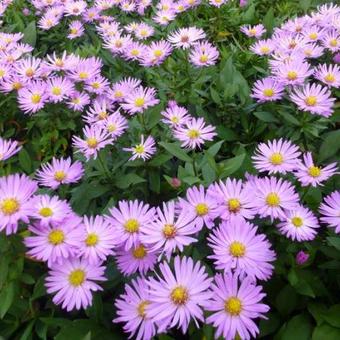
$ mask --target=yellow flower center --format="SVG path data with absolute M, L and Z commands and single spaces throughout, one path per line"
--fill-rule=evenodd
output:
M 296 217 L 298 216 L 294 217 L 291 219 L 291 223 L 296 227 L 297 227 L 297 228 L 302 226 L 303 225 L 303 221 L 301 217 Z
M 271 207 L 275 207 L 279 206 L 280 202 L 280 199 L 278 195 L 277 194 L 277 193 L 272 192 L 267 195 L 266 200 L 267 205 Z
M 26 73 L 25 73 L 27 77 L 32 77 L 34 74 L 34 70 L 32 68 L 28 68 L 26 71 Z
M 71 28 L 70 31 L 71 34 L 77 34 L 78 33 L 78 29 L 76 28 Z
M 231 243 L 229 247 L 229 253 L 234 257 L 242 257 L 245 255 L 246 247 L 241 242 L 235 241 Z
M 163 54 L 164 53 L 160 50 L 155 50 L 153 53 L 156 58 L 158 58 L 162 56 Z
M 139 224 L 138 220 L 134 219 L 128 219 L 125 223 L 124 225 L 125 229 L 128 233 L 133 233 L 138 232 L 139 228 Z
M 97 234 L 93 233 L 89 233 L 87 236 L 86 240 L 85 241 L 86 245 L 90 247 L 93 246 L 97 245 L 99 240 L 99 238 Z
M 19 82 L 15 82 L 12 84 L 12 88 L 15 90 L 18 90 L 22 88 L 22 84 Z
M 87 139 L 86 142 L 88 146 L 88 147 L 92 148 L 96 148 L 98 144 L 98 142 L 96 138 L 92 137 L 91 137 Z
M 114 96 L 116 97 L 114 98 L 119 98 L 123 97 L 123 92 L 121 91 L 115 91 Z
M 138 306 L 137 309 L 138 314 L 141 318 L 145 318 L 146 316 L 145 310 L 147 306 L 150 302 L 146 300 L 142 301 L 141 301 Z
M 69 274 L 68 279 L 69 282 L 72 286 L 77 287 L 83 284 L 86 278 L 86 274 L 85 274 L 84 270 L 80 269 L 75 269 L 77 270 L 74 270 Z
M 331 39 L 329 42 L 331 47 L 337 47 L 338 43 L 337 39 Z
M 170 239 L 175 237 L 176 235 L 176 231 L 177 231 L 175 226 L 172 224 L 165 224 L 163 228 L 163 234 L 165 238 Z
M 242 304 L 240 299 L 236 297 L 231 297 L 225 301 L 225 305 L 224 306 L 225 312 L 229 313 L 232 316 L 237 316 L 241 313 L 242 309 Z
M 107 112 L 106 111 L 103 111 L 99 112 L 98 116 L 100 120 L 103 120 L 107 118 Z
M 202 63 L 206 63 L 208 60 L 208 56 L 204 54 L 203 53 L 200 57 L 199 61 Z
M 252 29 L 250 29 L 249 32 L 250 35 L 256 35 L 257 34 L 257 30 L 254 28 Z
M 312 32 L 314 33 L 309 34 L 309 38 L 313 40 L 316 40 L 318 38 L 318 34 L 316 32 Z
M 1 203 L 0 207 L 3 214 L 4 215 L 8 215 L 6 216 L 12 215 L 18 211 L 20 207 L 20 205 L 18 201 L 16 199 L 12 198 L 7 198 L 9 199 L 4 199 Z
M 142 107 L 145 103 L 145 99 L 141 97 L 137 98 L 136 98 L 134 102 L 135 104 L 135 106 L 140 107 Z
M 56 171 L 54 175 L 54 179 L 59 182 L 63 181 L 66 177 L 66 173 L 64 171 L 60 170 L 61 171 Z
M 308 173 L 310 176 L 315 178 L 320 176 L 321 172 L 321 169 L 319 167 L 315 166 L 311 166 L 308 170 Z
M 65 238 L 64 232 L 62 230 L 58 229 L 54 230 L 53 230 L 49 233 L 48 238 L 49 243 L 53 245 L 58 245 L 64 242 Z
M 195 209 L 198 216 L 202 216 L 206 215 L 209 211 L 209 206 L 208 208 L 207 204 L 203 203 L 200 203 L 196 205 Z
M 6 74 L 5 70 L 1 69 L 0 70 L 0 77 L 2 77 Z
M 62 59 L 58 58 L 55 60 L 55 65 L 59 67 L 63 67 L 64 65 L 64 63 Z
M 263 91 L 263 95 L 267 97 L 272 97 L 274 94 L 274 90 L 271 88 L 267 88 L 269 89 L 264 89 Z
M 53 212 L 51 208 L 48 207 L 44 207 L 39 210 L 39 214 L 44 217 L 49 217 L 53 215 Z
M 192 130 L 188 130 L 187 135 L 190 139 L 196 139 L 200 137 L 200 133 L 199 131 L 195 129 L 190 129 Z
M 140 35 L 144 37 L 148 35 L 148 34 L 147 30 L 142 29 L 140 32 Z
M 41 99 L 41 95 L 39 94 L 32 94 L 31 98 L 31 102 L 34 104 L 38 104 L 39 103 Z
M 92 88 L 97 89 L 101 88 L 100 87 L 100 83 L 96 82 L 94 82 L 91 84 Z
M 234 212 L 234 213 L 239 211 L 241 206 L 241 204 L 239 200 L 235 198 L 232 198 L 228 200 L 227 205 L 228 205 L 228 209 L 230 212 Z
M 172 122 L 176 124 L 180 123 L 179 122 L 179 118 L 177 116 L 173 116 L 172 118 L 171 116 L 171 120 L 170 118 L 171 122 Z
M 89 76 L 90 75 L 86 72 L 80 72 L 79 74 L 79 78 L 83 80 L 88 78 Z
M 311 106 L 315 106 L 317 103 L 317 97 L 315 96 L 307 96 L 305 99 L 305 101 L 306 105 Z
M 177 286 L 179 287 L 174 288 L 171 293 L 170 295 L 173 302 L 178 305 L 182 305 L 185 304 L 188 299 L 188 293 L 186 288 L 181 286 Z
M 281 153 L 273 153 L 270 157 L 270 162 L 274 165 L 281 165 L 283 162 L 283 157 Z
M 287 78 L 290 80 L 296 80 L 297 78 L 297 72 L 293 71 L 289 71 L 287 74 Z
M 138 49 L 132 49 L 131 51 L 131 55 L 134 56 L 138 56 L 140 53 Z
M 324 78 L 325 81 L 332 83 L 335 81 L 335 76 L 332 74 L 328 73 Z
M 134 149 L 135 153 L 139 154 L 143 154 L 145 151 L 145 147 L 141 144 L 137 145 L 136 145 Z
M 134 258 L 139 259 L 143 259 L 147 254 L 147 252 L 144 246 L 142 245 L 141 245 L 137 247 L 133 250 L 133 254 Z
M 62 92 L 60 87 L 54 87 L 52 90 L 52 94 L 55 95 L 60 95 Z

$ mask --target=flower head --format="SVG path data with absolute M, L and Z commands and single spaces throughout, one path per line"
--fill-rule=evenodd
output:
M 322 221 L 320 222 L 327 224 L 329 227 L 334 228 L 336 233 L 340 233 L 340 191 L 334 191 L 334 192 L 324 198 L 323 202 L 320 206 L 319 211 L 322 216 L 320 220 Z
M 20 151 L 22 147 L 18 145 L 18 143 L 17 141 L 9 140 L 4 139 L 0 137 L 0 162 L 8 159 Z
M 251 97 L 256 99 L 258 102 L 274 101 L 278 100 L 282 98 L 284 93 L 284 87 L 281 83 L 270 77 L 268 77 L 261 80 L 259 80 L 254 84 L 253 91 Z
M 216 64 L 216 62 L 219 56 L 219 52 L 218 52 L 217 48 L 207 41 L 203 41 L 196 44 L 195 44 L 190 52 L 189 57 L 190 62 L 194 65 L 198 67 L 210 66 Z
M 141 142 L 130 148 L 123 148 L 124 151 L 127 151 L 132 152 L 132 158 L 131 156 L 129 160 L 134 160 L 140 158 L 142 158 L 144 161 L 152 157 L 152 155 L 156 152 L 155 141 L 153 137 L 149 135 L 144 141 L 144 135 L 141 135 Z

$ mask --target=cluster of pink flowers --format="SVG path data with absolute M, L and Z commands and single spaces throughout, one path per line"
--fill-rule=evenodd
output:
M 98 282 L 105 281 L 105 262 L 113 256 L 121 273 L 126 276 L 140 275 L 125 286 L 125 292 L 116 300 L 117 316 L 113 322 L 124 322 L 124 330 L 140 339 L 146 339 L 175 327 L 180 328 L 185 334 L 192 319 L 199 328 L 199 322 L 211 323 L 216 329 L 216 335 L 232 340 L 237 334 L 246 339 L 256 335 L 259 331 L 253 320 L 264 316 L 269 307 L 261 302 L 265 295 L 256 280 L 268 280 L 273 274 L 273 262 L 276 256 L 269 241 L 253 222 L 256 217 L 270 219 L 277 222 L 278 231 L 295 241 L 312 241 L 320 227 L 318 219 L 311 210 L 301 205 L 300 198 L 290 180 L 275 177 L 270 174 L 294 174 L 302 185 L 319 185 L 336 172 L 336 165 L 332 164 L 322 168 L 315 165 L 309 153 L 301 161 L 299 148 L 286 140 L 274 140 L 259 145 L 253 158 L 255 166 L 260 172 L 268 172 L 269 176 L 264 177 L 247 175 L 246 180 L 228 179 L 211 184 L 206 190 L 203 186 L 189 188 L 185 196 L 156 208 L 140 201 L 121 201 L 104 216 L 81 217 L 74 213 L 69 203 L 56 195 L 38 194 L 38 185 L 56 189 L 60 186 L 78 182 L 85 171 L 79 161 L 73 162 L 69 159 L 54 159 L 36 172 L 36 181 L 24 175 L 14 174 L 0 178 L 0 230 L 9 234 L 17 232 L 19 226 L 27 225 L 30 235 L 24 238 L 28 256 L 47 263 L 49 271 L 45 284 L 49 293 L 54 294 L 53 302 L 68 310 L 86 308 L 92 304 L 92 292 L 102 289 Z M 209 276 L 203 264 L 188 257 L 175 255 L 198 241 L 201 230 L 208 231 L 207 239 L 215 269 L 219 273 L 213 278 Z M 320 207 L 321 222 L 340 233 L 339 204 L 340 192 L 336 191 L 326 197 Z M 176 110 L 178 119 L 181 123 L 189 118 L 185 109 L 172 102 L 167 109 Z M 7 158 L 17 150 L 17 143 L 9 141 Z M 173 126 L 179 123 L 164 112 L 163 116 L 166 123 Z M 204 311 L 212 312 L 205 319 Z
M 3 16 L 8 6 L 13 3 L 13 0 L 3 0 L 2 2 L 1 0 L 0 7 L 0 19 Z
M 340 85 L 340 67 L 335 64 L 329 63 L 327 56 L 331 54 L 335 63 L 339 61 L 340 45 L 340 7 L 332 4 L 318 6 L 318 10 L 308 15 L 289 20 L 280 27 L 275 28 L 271 38 L 259 40 L 266 31 L 261 24 L 254 26 L 245 26 L 240 29 L 248 36 L 258 39 L 250 48 L 257 55 L 269 57 L 269 76 L 256 82 L 253 89 L 252 97 L 261 103 L 271 101 L 276 101 L 286 97 L 291 101 L 296 104 L 299 110 L 305 111 L 328 118 L 333 112 L 335 99 L 332 95 L 331 89 L 337 89 Z

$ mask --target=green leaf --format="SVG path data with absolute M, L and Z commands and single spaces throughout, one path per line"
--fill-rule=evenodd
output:
M 279 291 L 275 301 L 275 305 L 281 315 L 287 315 L 291 313 L 295 308 L 297 303 L 297 295 L 295 291 L 290 285 L 286 285 L 284 288 Z
M 340 328 L 340 304 L 338 304 L 330 307 L 327 311 L 323 313 L 323 318 L 332 326 Z
M 340 338 L 340 330 L 339 328 L 335 328 L 331 326 L 326 323 L 323 323 L 315 328 L 312 335 L 312 340 L 339 340 Z
M 328 242 L 328 243 L 337 249 L 340 250 L 340 237 L 328 237 L 326 238 Z
M 24 36 L 22 40 L 24 42 L 34 47 L 36 43 L 37 34 L 36 33 L 36 23 L 37 22 L 33 21 L 29 23 L 23 32 Z
M 311 6 L 311 4 L 312 0 L 299 0 L 299 4 L 302 10 L 306 12 L 307 12 L 307 11 Z
M 308 304 L 308 310 L 309 312 L 313 317 L 316 321 L 319 326 L 324 320 L 323 315 L 327 310 L 327 308 L 324 304 L 312 302 Z
M 172 143 L 160 142 L 159 144 L 171 154 L 181 160 L 187 162 L 192 162 L 192 160 L 188 154 L 184 151 L 181 148 L 177 143 Z
M 275 24 L 275 20 L 273 8 L 271 6 L 270 8 L 267 12 L 262 21 L 263 24 L 267 30 L 268 33 L 271 33 Z
M 269 112 L 262 111 L 260 112 L 255 112 L 253 113 L 259 120 L 270 123 L 271 122 L 278 122 L 278 120 L 273 114 Z
M 295 316 L 289 320 L 281 334 L 281 340 L 310 340 L 310 339 L 312 332 L 312 327 L 310 319 L 306 314 L 302 314 Z
M 319 151 L 318 155 L 319 153 L 318 161 L 321 162 L 337 154 L 337 153 L 340 148 L 340 142 L 339 144 L 340 138 L 340 130 L 336 130 L 329 133 L 325 137 L 323 142 L 320 147 Z
M 121 189 L 125 189 L 129 187 L 131 185 L 135 185 L 141 183 L 146 182 L 146 180 L 138 175 L 134 173 L 128 173 L 130 174 L 125 174 L 125 175 L 118 178 L 115 183 L 116 186 Z
M 224 178 L 231 175 L 232 174 L 238 170 L 241 166 L 242 165 L 245 158 L 245 153 L 243 153 L 220 163 L 219 164 L 221 165 L 222 169 L 220 174 L 220 178 Z
M 206 149 L 206 153 L 207 153 L 213 157 L 217 154 L 221 147 L 224 142 L 223 140 L 221 141 L 220 141 L 214 144 L 207 150 Z
M 14 282 L 10 282 L 9 284 L 2 289 L 0 296 L 0 302 L 1 300 L 0 307 L 0 319 L 2 319 L 5 315 L 11 306 L 13 302 L 15 294 L 15 287 Z
M 18 156 L 20 166 L 26 173 L 30 174 L 32 170 L 32 165 L 31 158 L 27 151 L 23 148 L 22 148 L 19 153 Z

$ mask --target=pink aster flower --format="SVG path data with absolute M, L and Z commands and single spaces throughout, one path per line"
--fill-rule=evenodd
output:
M 278 81 L 285 85 L 302 85 L 306 78 L 313 74 L 313 70 L 308 63 L 300 60 L 293 60 L 291 61 L 283 62 L 275 67 L 273 69 L 273 73 Z
M 215 199 L 217 203 L 216 214 L 219 217 L 224 220 L 228 220 L 236 218 L 253 219 L 256 213 L 254 199 L 254 192 L 242 183 L 242 180 L 227 178 L 226 182 L 213 183 L 208 189 L 208 194 Z
M 167 262 L 160 263 L 160 274 L 155 278 L 151 276 L 147 282 L 150 290 L 150 304 L 147 309 L 149 317 L 155 322 L 159 323 L 159 333 L 176 326 L 182 330 L 184 335 L 187 330 L 192 318 L 198 328 L 198 321 L 204 321 L 203 307 L 207 307 L 207 304 L 212 295 L 209 289 L 212 279 L 208 277 L 205 268 L 199 261 L 194 263 L 192 259 L 188 257 L 181 258 L 177 255 L 174 260 L 174 270 L 172 271 Z
M 319 210 L 322 217 L 320 218 L 321 222 L 327 224 L 329 227 L 334 228 L 336 233 L 340 233 L 340 191 L 334 191 L 334 192 L 324 198 L 323 202 L 320 206 Z
M 104 77 L 100 76 L 102 75 L 98 75 L 94 77 L 85 82 L 85 86 L 84 89 L 90 93 L 93 93 L 99 95 L 104 94 L 109 88 L 110 83 L 109 80 Z
M 204 118 L 200 117 L 201 118 L 193 118 L 187 121 L 184 126 L 177 126 L 174 130 L 174 136 L 181 141 L 181 146 L 186 148 L 193 149 L 199 148 L 207 141 L 212 141 L 217 134 L 215 131 L 215 127 L 211 125 L 206 125 Z
M 98 264 L 91 264 L 85 259 L 70 258 L 61 264 L 53 264 L 46 278 L 45 285 L 49 294 L 56 293 L 53 298 L 54 303 L 69 311 L 74 309 L 78 310 L 82 308 L 85 309 L 92 305 L 92 291 L 98 291 L 103 289 L 94 281 L 107 281 L 104 275 L 105 267 Z
M 263 280 L 268 280 L 272 275 L 274 267 L 271 263 L 276 259 L 275 252 L 270 249 L 271 245 L 264 234 L 257 234 L 257 227 L 241 219 L 234 219 L 230 221 L 222 223 L 219 228 L 213 230 L 208 239 L 208 245 L 212 248 L 214 255 L 208 256 L 209 258 L 213 259 L 217 270 L 224 270 L 225 273 L 232 271 L 238 274 L 242 277 L 247 276 L 256 281 L 256 279 Z
M 194 65 L 198 67 L 201 67 L 208 66 L 216 64 L 216 62 L 219 56 L 219 52 L 218 52 L 217 48 L 207 41 L 203 41 L 196 44 L 195 44 L 190 52 L 189 57 L 190 62 Z
M 83 92 L 73 91 L 69 96 L 70 98 L 67 104 L 68 107 L 75 111 L 82 111 L 86 105 L 90 104 L 91 100 L 89 95 L 85 92 Z
M 285 180 L 279 179 L 275 177 L 266 177 L 264 178 L 260 178 L 255 181 L 256 188 L 255 191 L 255 198 L 254 202 L 256 206 L 258 214 L 262 217 L 270 217 L 272 221 L 274 218 L 285 219 L 285 214 L 284 210 L 292 210 L 297 208 L 299 197 L 291 183 Z
M 71 79 L 72 79 L 77 82 L 81 82 L 88 81 L 92 78 L 100 74 L 100 70 L 102 65 L 102 61 L 99 58 L 93 57 L 85 59 L 80 59 L 78 63 L 72 68 L 67 72 Z
M 52 71 L 62 71 L 69 70 L 76 66 L 79 61 L 79 57 L 72 54 L 68 54 L 65 50 L 59 57 L 54 51 L 52 55 L 47 55 L 45 66 L 46 67 Z
M 198 41 L 205 38 L 207 36 L 201 28 L 191 27 L 187 27 L 189 28 L 182 28 L 172 32 L 168 37 L 168 41 L 172 44 L 177 48 L 181 48 L 186 49 L 192 46 Z
M 48 94 L 50 102 L 56 103 L 61 102 L 71 94 L 74 90 L 74 84 L 69 80 L 65 78 L 59 77 L 55 77 L 48 79 L 46 85 L 46 90 Z
M 143 55 L 145 52 L 145 45 L 139 42 L 132 41 L 127 45 L 125 47 L 123 51 L 123 56 L 128 60 L 140 60 Z
M 69 25 L 69 32 L 67 36 L 70 39 L 74 39 L 82 36 L 83 35 L 85 30 L 84 29 L 82 22 L 78 20 L 73 20 Z
M 124 324 L 123 328 L 126 333 L 130 333 L 129 338 L 134 337 L 138 340 L 147 340 L 153 338 L 156 334 L 156 325 L 149 316 L 150 294 L 145 278 L 136 277 L 138 278 L 132 280 L 130 284 L 125 284 L 125 293 L 115 300 L 115 305 L 117 312 L 117 317 L 112 321 L 118 323 L 123 322 Z
M 117 110 L 117 111 L 110 115 L 106 117 L 107 118 L 103 121 L 103 125 L 104 129 L 106 129 L 110 136 L 111 137 L 115 140 L 119 137 L 127 130 L 128 126 L 128 122 L 126 118 L 120 114 L 119 110 Z
M 326 64 L 320 64 L 316 69 L 314 74 L 315 78 L 319 80 L 325 84 L 332 87 L 339 88 L 340 86 L 340 68 L 338 65 Z
M 197 241 L 197 239 L 190 237 L 199 231 L 194 221 L 193 223 L 194 216 L 190 214 L 186 211 L 182 209 L 177 215 L 175 208 L 175 201 L 171 201 L 167 203 L 163 203 L 163 209 L 157 208 L 157 215 L 151 223 L 144 225 L 141 229 L 142 234 L 139 236 L 142 243 L 150 247 L 151 250 L 156 251 L 160 251 L 170 258 L 171 254 L 177 248 L 182 252 L 185 246 Z
M 300 110 L 307 111 L 313 114 L 322 115 L 320 116 L 329 117 L 333 112 L 333 106 L 336 99 L 331 97 L 331 93 L 329 89 L 318 84 L 311 84 L 309 83 L 301 88 L 295 88 L 289 98 L 297 105 Z
M 83 224 L 84 228 L 82 233 L 83 235 L 81 244 L 79 248 L 79 254 L 83 259 L 87 259 L 90 264 L 100 263 L 106 260 L 107 257 L 114 254 L 113 250 L 115 246 L 116 242 L 116 238 L 114 229 L 110 223 L 101 216 L 92 216 L 90 217 L 84 216 L 83 220 Z
M 175 101 L 168 101 L 168 106 L 165 111 L 162 111 L 161 114 L 164 118 L 163 117 L 162 122 L 170 126 L 171 127 L 181 126 L 183 125 L 191 119 L 190 115 L 188 113 L 187 109 L 183 107 L 178 105 Z
M 209 4 L 218 8 L 219 8 L 224 4 L 228 2 L 228 0 L 209 0 Z
M 286 236 L 294 241 L 300 242 L 313 240 L 317 234 L 317 229 L 320 227 L 317 219 L 311 211 L 303 206 L 300 206 L 295 209 L 288 211 L 286 211 L 286 215 L 278 225 L 280 232 Z
M 201 185 L 198 187 L 192 187 L 187 190 L 185 199 L 179 198 L 179 208 L 187 212 L 195 217 L 194 221 L 199 231 L 205 226 L 210 229 L 214 227 L 214 220 L 216 217 L 216 211 L 217 203 L 213 196 L 207 194 L 204 187 Z
M 254 53 L 261 56 L 271 55 L 275 50 L 275 44 L 272 39 L 268 39 L 264 40 L 259 40 L 255 42 L 255 43 L 251 45 L 250 50 Z
M 17 74 L 22 80 L 27 81 L 32 81 L 30 80 L 36 79 L 42 75 L 43 71 L 42 65 L 42 61 L 40 58 L 28 57 L 29 58 L 22 59 L 16 62 L 15 65 L 15 69 L 17 73 Z
M 37 184 L 25 175 L 14 174 L 4 177 L 0 177 L 0 232 L 4 230 L 7 235 L 17 232 L 19 220 L 28 223 L 29 221 L 28 217 L 31 211 L 31 205 L 29 200 L 37 189 Z
M 43 226 L 39 224 L 29 226 L 28 229 L 33 235 L 25 238 L 24 243 L 29 250 L 27 251 L 27 255 L 31 256 L 36 259 L 47 262 L 49 267 L 54 263 L 62 264 L 67 259 L 78 254 L 80 245 L 81 244 L 82 234 L 81 220 L 77 215 L 73 215 L 59 223 L 53 223 Z
M 112 106 L 108 101 L 104 100 L 96 100 L 92 102 L 91 106 L 83 117 L 83 121 L 90 125 L 98 123 L 100 127 L 102 127 L 104 120 L 108 117 L 109 113 L 109 112 L 112 108 Z
M 56 196 L 49 197 L 51 196 L 44 194 L 46 195 L 38 195 L 33 197 L 31 201 L 31 205 L 32 209 L 30 213 L 30 217 L 34 218 L 34 219 L 39 221 L 39 224 L 43 227 L 51 223 L 60 223 L 69 216 L 73 213 L 71 208 L 69 204 L 65 200 L 61 200 Z
M 48 95 L 46 91 L 46 83 L 39 81 L 35 82 L 31 82 L 29 87 L 20 88 L 18 92 L 18 97 L 19 107 L 26 113 L 34 113 L 38 111 L 43 108 L 48 99 Z
M 303 49 L 303 52 L 306 58 L 314 58 L 312 59 L 318 58 L 323 55 L 324 51 L 324 48 L 316 43 L 309 43 L 311 44 L 306 44 Z
M 266 31 L 265 27 L 261 24 L 260 24 L 253 26 L 247 25 L 241 26 L 241 28 L 240 30 L 249 37 L 251 37 L 260 38 Z
M 114 102 L 122 102 L 128 94 L 134 91 L 140 86 L 141 82 L 141 80 L 129 77 L 130 78 L 124 78 L 120 81 L 112 84 L 112 89 L 108 91 L 108 95 L 110 99 Z
M 295 259 L 297 264 L 301 266 L 301 265 L 305 264 L 308 260 L 310 256 L 309 254 L 301 250 L 301 251 L 298 252 Z
M 123 200 L 118 202 L 118 208 L 115 207 L 110 209 L 109 208 L 110 216 L 107 216 L 107 220 L 111 223 L 114 228 L 116 236 L 117 242 L 117 246 L 122 246 L 126 251 L 138 245 L 141 239 L 139 239 L 141 230 L 145 228 L 154 221 L 155 217 L 155 209 L 148 206 L 150 205 L 142 203 L 137 200 L 133 201 L 127 201 Z
M 82 163 L 78 161 L 72 162 L 70 157 L 65 159 L 61 158 L 62 159 L 53 158 L 50 163 L 46 163 L 41 165 L 41 170 L 36 171 L 36 178 L 40 185 L 48 187 L 54 189 L 58 188 L 61 184 L 69 184 L 78 182 L 82 177 L 84 173 L 84 169 Z
M 330 30 L 329 32 L 325 33 L 325 34 L 322 40 L 322 43 L 325 48 L 333 52 L 336 52 L 340 50 L 340 36 L 336 30 Z
M 137 39 L 143 40 L 148 38 L 154 34 L 154 28 L 151 26 L 143 22 L 139 24 L 134 33 Z
M 124 151 L 127 151 L 132 153 L 132 157 L 129 158 L 129 160 L 133 160 L 141 158 L 145 161 L 146 160 L 150 159 L 155 152 L 156 152 L 155 141 L 153 137 L 149 135 L 144 141 L 144 135 L 141 135 L 141 139 L 140 143 L 130 148 L 123 148 Z
M 141 63 L 142 65 L 147 67 L 152 66 L 156 66 L 162 64 L 166 58 L 170 55 L 172 51 L 172 47 L 170 43 L 164 40 L 160 40 L 158 41 L 153 41 L 150 45 L 146 46 L 145 51 L 143 56 L 141 56 Z
M 67 1 L 65 4 L 64 10 L 65 12 L 65 16 L 78 16 L 85 12 L 87 5 L 86 1 L 80 0 L 76 1 Z
M 124 101 L 121 105 L 122 108 L 127 111 L 132 115 L 138 113 L 142 113 L 148 108 L 158 104 L 159 100 L 156 97 L 156 90 L 153 88 L 143 88 L 141 85 L 131 92 L 126 94 Z
M 337 172 L 337 163 L 335 162 L 323 167 L 318 166 L 314 163 L 311 152 L 308 152 L 303 155 L 303 160 L 296 171 L 295 170 L 295 175 L 301 184 L 302 186 L 306 186 L 310 185 L 316 187 L 323 184 L 321 183 L 327 180 Z
M 137 245 L 128 250 L 124 250 L 124 248 L 118 249 L 115 256 L 118 268 L 124 275 L 129 276 L 137 272 L 144 275 L 150 270 L 153 270 L 157 261 L 158 253 L 153 251 L 149 248 L 141 243 L 138 243 Z
M 21 150 L 22 146 L 19 146 L 17 141 L 11 140 L 7 140 L 0 137 L 0 162 L 8 159 L 17 153 Z
M 86 158 L 88 161 L 92 157 L 96 159 L 99 151 L 107 145 L 112 144 L 113 140 L 107 132 L 101 127 L 97 125 L 92 125 L 90 126 L 86 126 L 83 129 L 84 139 L 77 136 L 73 136 L 73 146 L 78 150 L 75 152 L 81 152 Z
M 300 162 L 299 158 L 301 154 L 299 147 L 293 144 L 288 140 L 280 139 L 278 140 L 275 139 L 266 143 L 260 143 L 257 147 L 255 154 L 252 158 L 255 167 L 258 171 L 263 172 L 268 171 L 269 174 L 278 173 L 286 174 L 288 172 L 294 171 L 298 166 Z
M 274 101 L 278 100 L 282 98 L 284 94 L 284 86 L 271 77 L 267 77 L 260 80 L 256 81 L 253 88 L 253 92 L 251 95 L 252 98 L 254 98 L 261 103 L 263 102 L 270 101 Z
M 215 277 L 215 282 L 211 285 L 213 296 L 209 305 L 205 308 L 214 313 L 207 318 L 207 323 L 211 324 L 216 328 L 215 333 L 216 338 L 222 336 L 226 340 L 233 340 L 237 335 L 242 339 L 249 340 L 252 336 L 254 339 L 259 332 L 258 326 L 252 321 L 257 318 L 267 318 L 263 315 L 269 311 L 269 307 L 261 302 L 265 295 L 262 291 L 262 287 L 257 285 L 251 278 L 246 278 L 239 280 L 236 274 L 229 273 L 224 275 L 218 273 Z

